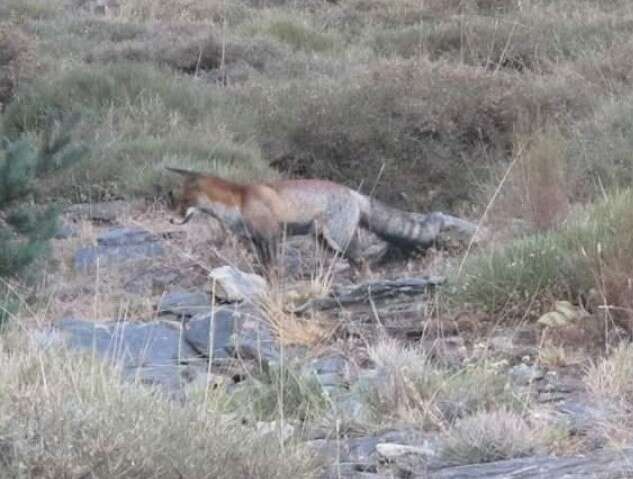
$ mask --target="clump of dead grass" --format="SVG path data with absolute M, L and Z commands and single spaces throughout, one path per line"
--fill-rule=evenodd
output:
M 441 453 L 444 459 L 454 464 L 477 464 L 533 455 L 544 450 L 546 445 L 545 436 L 542 429 L 533 426 L 520 414 L 502 408 L 498 410 L 482 412 L 459 420 L 444 434 L 444 440 Z
M 455 369 L 435 364 L 424 352 L 413 347 L 403 345 L 394 340 L 384 340 L 369 349 L 369 356 L 377 367 L 377 379 L 369 383 L 363 392 L 364 398 L 377 421 L 405 420 L 419 424 L 426 428 L 444 428 L 459 418 L 466 417 L 482 410 L 491 410 L 502 407 L 521 407 L 523 399 L 513 394 L 501 372 L 487 364 L 479 364 L 459 369 Z
M 554 126 L 534 134 L 527 138 L 517 137 L 514 143 L 514 156 L 506 183 L 502 185 L 502 195 L 495 204 L 490 215 L 493 220 L 501 222 L 505 219 L 515 220 L 519 219 L 525 222 L 527 231 L 548 231 L 561 225 L 569 212 L 570 180 L 567 174 L 567 140 Z
M 609 357 L 602 358 L 594 363 L 588 368 L 584 380 L 594 407 L 593 411 L 595 415 L 590 432 L 599 442 L 619 446 L 629 444 L 633 436 L 633 347 L 629 344 L 622 344 L 615 349 Z

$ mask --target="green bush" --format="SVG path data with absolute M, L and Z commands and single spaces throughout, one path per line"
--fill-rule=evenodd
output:
M 574 301 L 586 296 L 591 288 L 596 288 L 603 293 L 611 305 L 621 306 L 625 298 L 617 296 L 626 286 L 632 265 L 633 251 L 633 219 L 630 214 L 630 206 L 633 199 L 633 190 L 612 193 L 608 198 L 576 214 L 558 231 L 538 234 L 515 240 L 502 247 L 473 256 L 468 259 L 457 281 L 456 296 L 460 302 L 470 303 L 491 312 L 513 310 L 520 316 L 526 315 L 525 307 L 531 306 L 534 314 L 538 314 L 554 300 L 564 299 Z
M 55 122 L 49 121 L 49 127 L 43 132 L 40 149 L 36 148 L 30 138 L 22 136 L 15 140 L 3 140 L 2 145 L 3 150 L 0 156 L 0 221 L 0 276 L 16 276 L 32 263 L 47 250 L 48 240 L 55 234 L 57 226 L 57 212 L 54 205 L 44 208 L 29 204 L 37 194 L 38 182 L 48 175 L 81 159 L 85 151 L 82 147 L 72 145 L 68 122 L 56 127 Z

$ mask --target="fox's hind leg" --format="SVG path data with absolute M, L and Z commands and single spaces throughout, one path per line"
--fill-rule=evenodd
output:
M 357 209 L 342 209 L 342 210 L 331 212 L 327 219 L 318 225 L 318 231 L 329 247 L 337 253 L 345 256 L 348 260 L 356 272 L 365 275 L 369 270 L 368 264 L 362 255 L 362 250 L 358 241 L 357 233 L 360 217 L 360 211 Z

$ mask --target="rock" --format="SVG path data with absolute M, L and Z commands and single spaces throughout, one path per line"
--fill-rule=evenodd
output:
M 212 305 L 208 294 L 202 291 L 172 291 L 162 296 L 159 302 L 158 309 L 158 315 L 170 313 L 180 316 L 185 316 L 189 317 L 199 314 L 205 314 L 210 312 Z
M 280 361 L 280 353 L 279 344 L 277 339 L 272 332 L 269 325 L 263 319 L 252 316 L 244 320 L 237 332 L 232 335 L 230 343 L 226 350 L 230 355 L 240 358 L 253 360 L 268 365 L 272 363 L 275 364 Z
M 393 460 L 402 456 L 412 454 L 412 455 L 427 456 L 432 456 L 436 454 L 436 451 L 428 447 L 413 446 L 391 443 L 378 443 L 376 446 L 376 450 L 380 456 L 388 460 Z
M 116 228 L 108 230 L 97 238 L 97 244 L 104 246 L 125 246 L 142 244 L 142 243 L 158 241 L 160 238 L 149 231 L 139 228 Z
M 97 238 L 97 246 L 90 246 L 81 248 L 75 253 L 74 260 L 75 269 L 79 271 L 86 271 L 99 265 L 104 266 L 114 265 L 156 257 L 164 254 L 164 249 L 158 237 L 144 230 L 136 228 L 115 228 L 108 231 Z
M 414 475 L 423 475 L 427 470 L 429 457 L 435 456 L 435 451 L 429 448 L 390 443 L 380 443 L 376 445 L 376 450 L 378 454 L 388 465 L 385 469 L 389 469 L 395 477 L 410 477 Z
M 539 456 L 511 459 L 488 463 L 451 467 L 447 467 L 434 471 L 427 475 L 416 477 L 426 477 L 437 479 L 540 479 L 548 478 L 555 479 L 617 479 L 631 477 L 633 457 L 633 448 L 620 447 L 612 449 L 605 449 L 572 456 L 561 457 L 547 456 Z
M 216 268 L 209 273 L 209 278 L 211 282 L 210 288 L 217 298 L 230 302 L 234 302 L 247 300 L 252 302 L 264 297 L 269 289 L 265 279 L 258 275 L 250 273 L 246 273 L 230 266 L 224 266 Z
M 342 395 L 335 396 L 336 402 L 335 401 L 337 416 L 347 423 L 365 424 L 373 418 L 371 411 L 366 402 L 362 400 L 356 391 Z M 331 394 L 331 390 L 327 392 Z
M 522 358 L 526 356 L 536 357 L 538 353 L 538 349 L 537 345 L 522 341 L 523 336 L 513 333 L 502 333 L 489 337 L 484 345 L 485 349 L 490 348 L 493 352 L 512 358 Z
M 560 413 L 561 417 L 569 427 L 570 433 L 575 434 L 585 434 L 591 429 L 609 419 L 610 411 L 605 407 L 595 404 L 590 404 L 581 400 L 571 399 L 567 398 L 556 406 L 556 410 Z
M 76 227 L 73 226 L 66 223 L 59 224 L 59 227 L 54 235 L 54 239 L 63 240 L 79 236 L 79 233 Z
M 57 322 L 49 333 L 57 344 L 60 340 L 72 349 L 92 351 L 100 358 L 120 367 L 124 379 L 145 384 L 159 385 L 172 392 L 181 390 L 184 385 L 192 380 L 207 368 L 196 364 L 200 359 L 199 354 L 184 341 L 180 329 L 160 322 L 146 323 L 114 322 L 100 323 L 74 319 L 66 319 Z M 48 342 L 38 340 L 42 345 Z
M 337 472 L 339 467 L 345 465 L 347 471 L 366 472 L 376 473 L 379 469 L 379 463 L 387 459 L 378 452 L 378 444 L 388 444 L 383 451 L 395 451 L 394 445 L 404 449 L 411 448 L 409 451 L 423 452 L 423 454 L 405 454 L 398 456 L 394 456 L 394 460 L 398 460 L 406 466 L 409 457 L 414 457 L 414 462 L 420 467 L 414 468 L 409 466 L 410 471 L 420 472 L 425 465 L 426 459 L 435 456 L 435 448 L 425 437 L 422 433 L 412 430 L 394 430 L 380 433 L 373 436 L 358 437 L 354 438 L 323 439 L 307 441 L 306 445 L 315 451 L 329 462 L 335 464 L 330 472 Z M 382 477 L 412 477 L 401 469 L 404 475 L 396 475 L 390 474 L 377 476 Z M 326 477 L 337 477 L 336 475 Z
M 173 284 L 181 284 L 185 278 L 186 273 L 177 267 L 161 266 L 152 266 L 147 267 L 135 268 L 130 277 L 124 284 L 125 291 L 136 294 L 148 296 L 151 295 L 162 295 L 169 286 Z
M 545 375 L 544 371 L 536 365 L 529 365 L 522 363 L 509 369 L 508 373 L 513 383 L 520 386 L 529 385 L 535 381 L 543 379 Z
M 224 308 L 220 308 L 212 312 L 199 314 L 184 323 L 183 327 L 185 340 L 197 351 L 201 354 L 214 359 L 220 359 L 229 357 L 227 350 L 231 350 L 231 342 L 233 334 L 238 330 L 240 316 L 238 312 Z M 214 343 L 211 349 L 211 339 Z
M 316 374 L 337 373 L 341 374 L 349 367 L 349 363 L 346 357 L 339 353 L 337 353 L 332 355 L 319 357 L 313 360 L 309 363 L 309 367 L 314 370 Z
M 258 421 L 256 424 L 257 433 L 262 436 L 266 436 L 270 435 L 277 441 L 285 442 L 292 437 L 295 431 L 295 427 L 290 424 L 286 422 L 280 423 L 276 421 L 270 422 L 266 422 Z
M 293 311 L 300 312 L 312 309 L 319 310 L 326 310 L 352 304 L 365 303 L 369 303 L 370 296 L 373 301 L 389 299 L 398 297 L 402 295 L 409 296 L 414 296 L 424 294 L 434 287 L 443 283 L 443 278 L 427 276 L 428 277 L 410 278 L 404 278 L 396 280 L 383 280 L 371 281 L 361 284 L 356 284 L 349 286 L 339 286 L 335 287 L 329 297 L 313 299 L 298 307 Z
M 65 335 L 67 345 L 73 348 L 93 351 L 103 358 L 120 364 L 124 367 L 136 367 L 169 365 L 188 361 L 199 357 L 198 353 L 185 342 L 181 330 L 160 322 L 144 323 L 119 322 L 97 323 L 74 319 L 65 319 L 57 322 L 54 327 Z

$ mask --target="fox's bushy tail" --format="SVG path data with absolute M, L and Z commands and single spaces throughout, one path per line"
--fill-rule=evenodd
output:
M 437 236 L 442 226 L 441 218 L 433 215 L 421 215 L 407 212 L 388 206 L 377 200 L 362 195 L 358 195 L 361 199 L 361 219 L 362 225 L 384 239 L 393 243 L 415 246 L 429 246 Z

